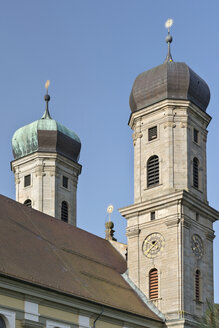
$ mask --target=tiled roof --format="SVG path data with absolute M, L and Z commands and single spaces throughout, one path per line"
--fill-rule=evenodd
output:
M 42 287 L 50 288 L 56 291 L 98 303 L 111 307 L 160 321 L 160 319 L 145 304 L 141 299 L 123 278 L 121 274 L 127 270 L 126 262 L 109 242 L 92 234 L 25 206 L 15 201 L 0 195 L 0 229 L 1 233 L 0 244 L 0 273 L 13 278 L 19 279 L 25 282 L 33 283 Z
M 192 102 L 202 110 L 205 111 L 210 100 L 210 91 L 206 82 L 184 63 L 176 62 L 167 62 L 142 73 L 136 78 L 130 96 L 130 103 L 131 111 L 134 112 L 145 108 L 151 105 L 166 99 L 175 100 L 187 100 Z

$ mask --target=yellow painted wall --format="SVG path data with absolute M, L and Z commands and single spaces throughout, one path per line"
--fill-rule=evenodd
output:
M 19 300 L 19 299 L 3 295 L 0 294 L 0 305 L 7 306 L 20 310 L 24 310 L 24 302 L 23 300 Z
M 108 323 L 104 321 L 98 320 L 96 323 L 96 328 L 119 328 L 123 327 L 122 323 L 121 325 L 118 325 L 114 323 Z M 92 323 L 93 325 L 93 322 Z
M 52 320 L 59 320 L 68 321 L 68 322 L 77 324 L 78 322 L 78 316 L 77 314 L 61 310 L 58 309 L 45 306 L 39 305 L 39 312 L 42 316 L 50 318 Z
M 22 326 L 22 322 L 20 320 L 16 320 L 16 328 L 24 328 Z

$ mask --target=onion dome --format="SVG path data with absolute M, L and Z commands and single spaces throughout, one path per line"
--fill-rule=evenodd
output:
M 138 111 L 151 105 L 166 99 L 181 100 L 186 100 L 190 101 L 197 106 L 203 111 L 205 111 L 210 101 L 210 91 L 208 86 L 204 80 L 200 77 L 186 64 L 182 62 L 173 62 L 170 50 L 170 44 L 172 41 L 172 37 L 170 34 L 168 28 L 168 34 L 165 41 L 168 43 L 168 51 L 167 56 L 163 64 L 142 73 L 135 80 L 130 96 L 130 107 L 132 112 Z
M 48 86 L 47 88 L 47 94 L 45 95 L 46 107 L 45 112 L 42 118 L 27 125 L 18 129 L 14 134 L 12 138 L 12 143 L 13 155 L 15 160 L 35 152 L 41 152 L 58 153 L 63 156 L 78 163 L 80 153 L 81 145 L 80 139 L 75 133 L 53 119 L 51 118 L 48 107 L 48 103 L 51 97 L 48 94 Z

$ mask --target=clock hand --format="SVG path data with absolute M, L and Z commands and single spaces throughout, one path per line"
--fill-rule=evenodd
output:
M 195 249 L 198 249 L 200 252 L 200 246 L 198 242 L 196 242 L 195 245 Z
M 149 244 L 151 245 L 155 245 L 154 244 L 148 241 L 145 242 Z
M 201 245 L 197 244 L 197 248 L 199 251 L 200 253 L 201 251 L 200 246 Z
M 158 242 L 156 242 L 153 244 L 152 245 L 146 252 L 146 256 L 153 248 L 154 247 L 156 246 Z

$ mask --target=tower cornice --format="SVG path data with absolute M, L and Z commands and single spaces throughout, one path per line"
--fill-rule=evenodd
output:
M 146 213 L 152 211 L 156 208 L 161 208 L 168 207 L 172 204 L 176 204 L 180 202 L 183 205 L 190 207 L 194 210 L 198 211 L 201 214 L 205 215 L 212 223 L 219 219 L 219 212 L 193 195 L 187 191 L 183 190 L 184 191 L 179 191 L 174 193 L 168 194 L 142 202 L 138 203 L 119 209 L 120 214 L 127 219 L 128 219 L 145 212 Z
M 82 167 L 83 166 L 78 163 L 68 159 L 64 156 L 61 155 L 57 153 L 43 152 L 35 152 L 31 154 L 21 158 L 13 160 L 10 163 L 12 172 L 13 170 L 14 172 L 14 168 L 25 163 L 31 162 L 34 160 L 38 160 L 49 159 L 56 160 L 62 163 L 63 162 L 69 166 L 70 167 L 77 170 L 78 175 L 82 174 L 81 173 Z
M 207 127 L 211 120 L 211 116 L 205 112 L 204 112 L 190 101 L 180 100 L 173 100 L 168 99 L 164 100 L 144 108 L 138 111 L 131 113 L 129 119 L 128 124 L 133 130 L 133 128 L 138 120 L 142 118 L 140 117 L 152 115 L 156 112 L 161 111 L 168 110 L 168 108 L 175 110 L 180 109 L 178 108 L 187 109 L 197 115 L 202 119 L 206 126 Z

